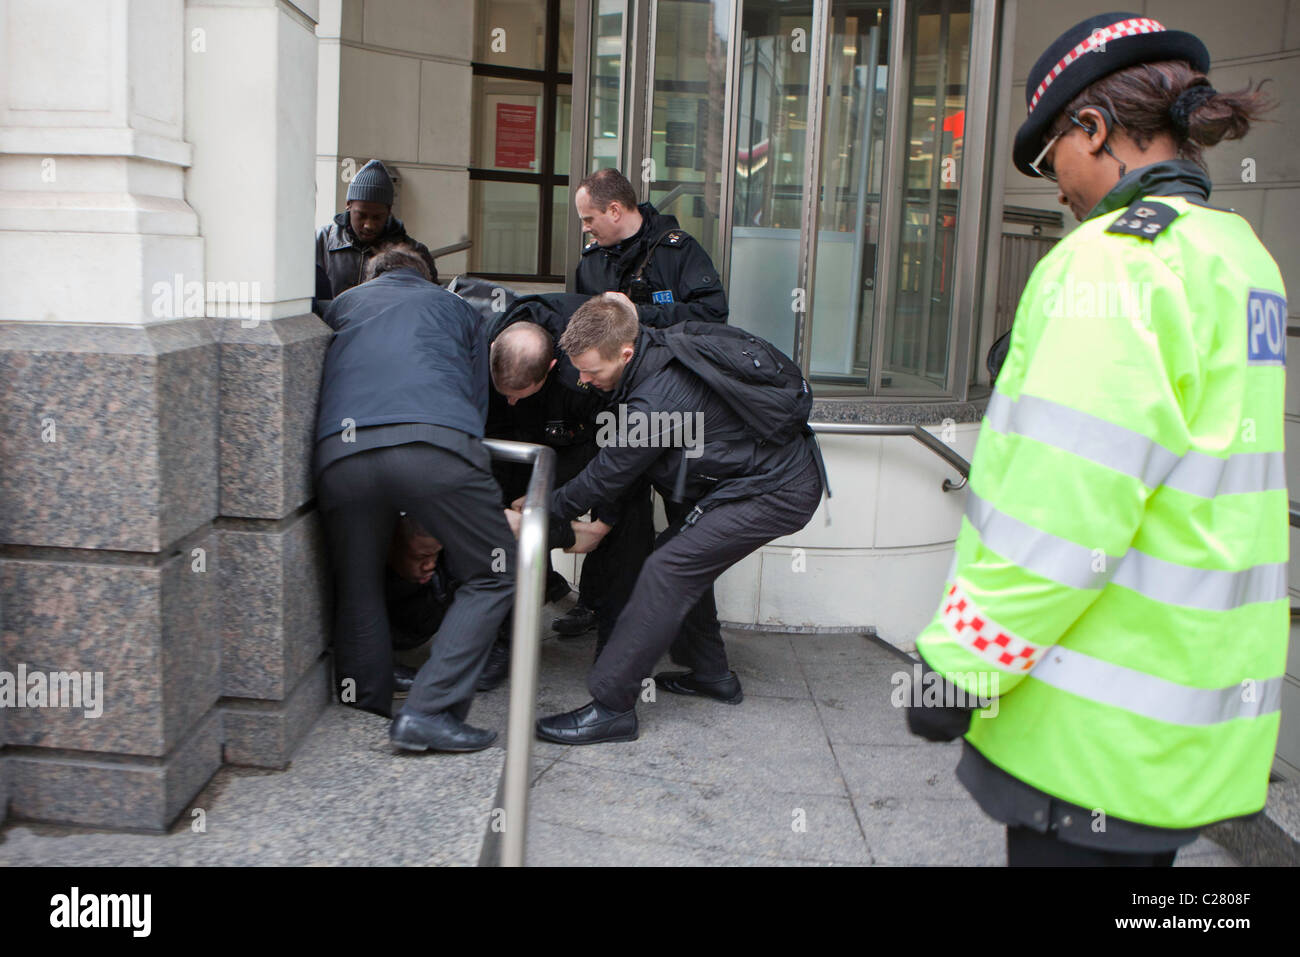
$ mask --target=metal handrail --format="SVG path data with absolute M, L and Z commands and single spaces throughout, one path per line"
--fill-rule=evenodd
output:
M 494 459 L 532 465 L 519 532 L 516 562 L 516 588 L 513 613 L 506 756 L 503 796 L 505 823 L 502 835 L 500 865 L 516 867 L 524 865 L 528 798 L 542 613 L 547 567 L 549 517 L 547 507 L 553 480 L 555 453 L 550 447 L 514 441 L 485 439 L 483 443 Z
M 471 248 L 473 244 L 472 240 L 466 239 L 456 243 L 436 248 L 430 251 L 431 258 L 436 259 L 449 254 Z
M 971 465 L 952 448 L 918 425 L 885 425 L 810 421 L 809 425 L 817 434 L 846 434 L 911 436 L 953 466 L 963 477 L 956 484 L 946 477 L 941 486 L 945 492 L 961 489 L 966 486 Z

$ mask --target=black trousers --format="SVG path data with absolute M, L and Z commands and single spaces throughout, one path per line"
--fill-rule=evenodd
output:
M 1059 840 L 1053 832 L 1040 833 L 1029 827 L 1007 826 L 1007 852 L 1008 866 L 1105 866 L 1168 867 L 1173 865 L 1177 851 L 1136 853 L 1105 851 L 1070 844 Z
M 359 452 L 330 464 L 315 483 L 336 582 L 334 649 L 336 677 L 341 700 L 390 717 L 394 689 L 392 647 L 384 591 L 384 571 L 387 552 L 400 511 L 405 511 L 441 543 L 448 574 L 460 584 L 432 641 L 430 657 L 417 673 L 404 710 L 431 715 L 446 710 L 463 719 L 468 713 L 476 683 L 501 622 L 510 609 L 514 595 L 516 542 L 502 512 L 500 489 L 490 473 L 445 450 L 424 442 Z
M 774 491 L 718 505 L 706 511 L 695 524 L 682 531 L 682 523 L 692 504 L 668 503 L 669 527 L 660 535 L 635 584 L 630 599 L 618 617 L 611 638 L 601 652 L 587 681 L 594 700 L 621 712 L 634 707 L 644 679 L 666 650 L 674 662 L 708 677 L 727 673 L 728 667 L 714 602 L 713 583 L 721 573 L 772 539 L 803 529 L 815 511 L 823 488 L 816 463 L 811 461 L 799 477 Z
M 596 657 L 598 657 L 612 636 L 618 619 L 630 599 L 643 566 L 655 546 L 653 495 L 648 482 L 642 482 L 632 489 L 625 498 L 622 515 L 596 549 L 585 556 L 581 571 L 579 603 L 595 612 L 597 627 Z

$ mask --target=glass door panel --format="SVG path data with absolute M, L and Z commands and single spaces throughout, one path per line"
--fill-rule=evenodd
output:
M 609 167 L 619 168 L 622 145 L 624 105 L 624 39 L 627 17 L 627 3 L 623 0 L 595 0 L 593 8 L 588 130 L 590 149 L 587 173 Z
M 887 107 L 889 17 L 887 3 L 832 0 L 827 69 L 828 81 L 824 113 L 820 203 L 811 335 L 811 371 L 816 381 L 836 381 L 860 387 L 868 385 L 877 279 L 876 268 L 879 231 Z
M 881 389 L 914 394 L 941 393 L 948 390 L 948 359 L 953 311 L 952 288 L 966 116 L 971 23 L 970 0 L 919 0 L 912 8 L 908 30 L 911 65 L 902 211 L 892 313 L 885 330 Z
M 796 315 L 794 311 L 802 211 L 805 198 L 804 177 L 812 35 L 812 3 L 746 0 L 743 11 L 737 110 L 736 164 L 729 287 L 730 322 L 765 338 L 788 353 L 793 352 Z
M 672 215 L 701 245 L 720 268 L 718 228 L 722 180 L 723 106 L 726 100 L 727 53 L 731 3 L 726 0 L 658 0 L 654 13 L 653 89 L 648 157 L 652 159 L 649 197 L 660 212 Z M 624 171 L 635 185 L 641 169 L 631 169 Z

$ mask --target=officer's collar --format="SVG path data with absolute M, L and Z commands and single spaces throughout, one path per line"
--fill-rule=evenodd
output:
M 644 205 L 638 207 L 638 211 L 642 214 L 641 225 L 637 232 L 609 247 L 608 251 L 617 255 L 631 248 L 646 235 L 650 225 L 650 217 L 646 215 Z
M 1211 190 L 1211 181 L 1203 169 L 1191 160 L 1173 159 L 1151 164 L 1129 172 L 1102 198 L 1085 219 L 1089 219 L 1118 209 L 1125 208 L 1141 197 L 1160 195 L 1183 195 L 1207 201 Z
M 637 375 L 649 343 L 645 328 L 641 327 L 638 332 L 634 345 L 634 354 L 625 367 L 618 383 L 609 395 L 611 402 L 616 402 L 626 398 L 630 394 L 634 379 Z

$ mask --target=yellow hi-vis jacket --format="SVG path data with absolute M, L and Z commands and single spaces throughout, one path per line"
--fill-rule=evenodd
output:
M 969 479 L 969 498 L 938 612 L 917 640 L 924 661 L 972 696 L 996 689 L 998 707 L 975 712 L 966 739 L 995 765 L 1048 795 L 1122 819 L 1156 827 L 1189 828 L 1262 809 L 1278 731 L 1288 629 L 1288 504 L 1283 455 L 1286 305 L 1280 270 L 1243 218 L 1175 196 L 1153 196 L 1085 221 L 1038 264 L 1018 306 L 1010 348 L 983 421 Z

